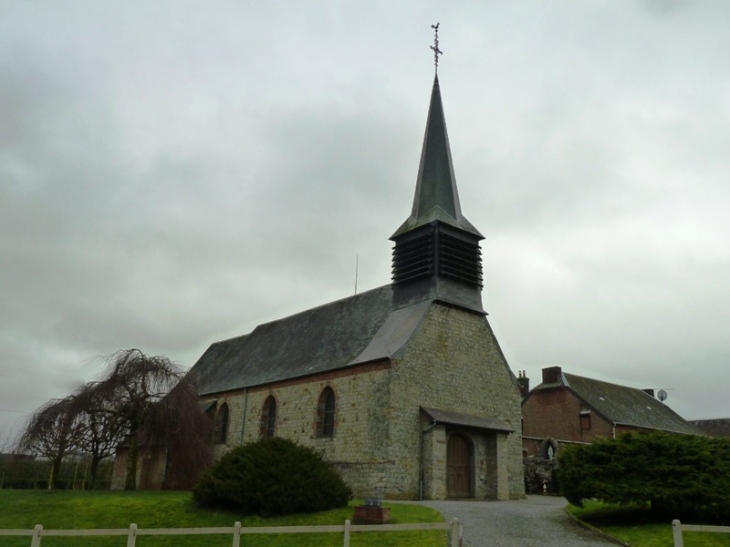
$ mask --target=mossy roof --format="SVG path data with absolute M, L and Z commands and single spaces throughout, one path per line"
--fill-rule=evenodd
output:
M 401 309 L 394 309 L 391 286 L 387 285 L 321 306 L 281 319 L 259 325 L 249 334 L 213 343 L 190 370 L 201 395 L 215 394 L 307 376 L 393 357 L 407 342 L 417 327 L 432 301 L 428 301 Z
M 558 383 L 538 385 L 533 391 L 561 388 L 566 388 L 572 392 L 592 410 L 613 424 L 645 429 L 697 435 L 705 435 L 702 431 L 684 419 L 669 407 L 644 391 L 644 390 L 579 376 L 563 372 Z

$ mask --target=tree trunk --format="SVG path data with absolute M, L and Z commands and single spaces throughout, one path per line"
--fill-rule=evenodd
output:
M 48 489 L 53 490 L 57 488 L 57 484 L 60 473 L 61 459 L 55 459 L 51 461 L 51 471 L 49 479 Z
M 93 490 L 95 486 L 97 473 L 97 469 L 101 458 L 94 454 L 92 457 L 89 470 L 89 477 L 87 483 L 87 487 L 89 490 Z

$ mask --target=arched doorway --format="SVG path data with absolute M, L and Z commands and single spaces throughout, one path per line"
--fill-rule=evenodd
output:
M 469 438 L 460 434 L 452 434 L 449 438 L 447 444 L 447 496 L 450 498 L 469 498 L 473 497 L 473 444 Z

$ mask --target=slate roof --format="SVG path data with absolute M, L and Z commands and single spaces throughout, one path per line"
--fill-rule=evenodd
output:
M 439 424 L 454 425 L 476 429 L 510 433 L 516 431 L 508 423 L 500 419 L 459 413 L 430 408 L 421 407 L 421 409 L 430 419 Z
M 666 405 L 640 389 L 628 387 L 562 372 L 559 382 L 551 384 L 539 384 L 533 391 L 552 389 L 562 387 L 568 388 L 592 410 L 613 424 L 678 433 L 704 435 L 702 431 L 685 420 Z
M 730 418 L 724 418 L 720 419 L 692 420 L 689 422 L 709 435 L 715 437 L 730 437 Z
M 391 286 L 387 285 L 296 314 L 285 318 L 260 325 L 249 334 L 212 344 L 191 369 L 190 373 L 196 381 L 200 395 L 207 395 L 301 377 L 391 357 L 407 342 L 432 302 L 426 302 L 394 311 Z

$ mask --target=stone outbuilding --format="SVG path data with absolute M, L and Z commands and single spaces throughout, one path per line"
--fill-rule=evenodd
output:
M 230 448 L 266 436 L 283 436 L 321 451 L 335 465 L 357 496 L 410 499 L 478 498 L 507 500 L 524 496 L 519 388 L 493 333 L 482 305 L 482 268 L 479 231 L 462 215 L 447 135 L 438 77 L 433 85 L 412 213 L 390 238 L 393 242 L 393 283 L 256 327 L 251 333 L 212 344 L 190 371 L 198 383 L 201 400 L 216 423 L 215 448 L 219 455 Z

